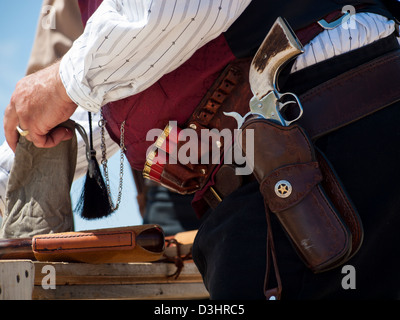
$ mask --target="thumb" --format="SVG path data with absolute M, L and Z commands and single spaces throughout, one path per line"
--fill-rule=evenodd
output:
M 37 147 L 42 148 L 51 148 L 55 147 L 61 143 L 61 142 L 70 140 L 73 136 L 73 133 L 71 129 L 63 127 L 57 127 L 44 136 L 41 136 L 40 139 L 32 139 L 32 141 Z
M 71 129 L 64 127 L 59 126 L 50 132 L 48 133 L 49 137 L 50 143 L 54 143 L 54 147 L 55 146 L 64 141 L 67 141 L 73 138 L 73 133 Z

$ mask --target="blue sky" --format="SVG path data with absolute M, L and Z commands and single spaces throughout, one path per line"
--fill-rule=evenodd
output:
M 18 80 L 24 76 L 38 22 L 38 18 L 41 8 L 42 0 L 20 0 L 16 1 L 4 0 L 0 2 L 1 19 L 0 20 L 0 131 L 0 144 L 4 142 L 3 119 L 3 114 Z M 127 162 L 125 162 L 124 189 L 121 208 L 109 218 L 96 221 L 85 221 L 75 215 L 75 224 L 76 230 L 87 230 L 136 225 L 141 224 L 141 220 L 136 201 L 136 191 L 131 173 Z M 114 200 L 116 198 L 118 189 L 119 173 L 119 155 L 117 155 L 110 160 L 109 167 L 111 186 Z M 82 186 L 83 179 L 80 179 L 72 185 L 71 195 L 74 202 L 79 197 Z

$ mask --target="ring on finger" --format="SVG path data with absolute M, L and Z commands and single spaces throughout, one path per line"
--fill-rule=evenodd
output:
M 24 130 L 19 127 L 21 126 L 17 126 L 16 128 L 19 133 L 22 137 L 27 137 L 25 136 L 29 135 L 29 130 Z

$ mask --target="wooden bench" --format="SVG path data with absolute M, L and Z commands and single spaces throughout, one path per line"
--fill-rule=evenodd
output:
M 169 275 L 175 274 L 176 268 L 175 264 L 162 262 L 150 263 L 106 264 L 97 265 L 80 263 L 39 262 L 27 260 L 2 260 L 0 264 L 0 300 L 44 300 L 117 299 L 125 300 L 182 299 L 208 299 L 209 295 L 203 284 L 201 276 L 193 261 L 186 261 L 183 270 L 177 279 Z

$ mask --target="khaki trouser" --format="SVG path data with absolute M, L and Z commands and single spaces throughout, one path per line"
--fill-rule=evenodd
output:
M 77 0 L 44 0 L 41 12 L 39 17 L 36 35 L 27 69 L 27 74 L 37 71 L 53 63 L 64 55 L 68 51 L 72 44 L 83 32 L 83 27 L 78 2 Z M 51 23 L 48 24 L 49 19 L 55 23 L 55 29 L 52 29 Z M 50 11 L 45 10 L 51 8 Z
M 63 142 L 54 148 L 48 149 L 40 149 L 21 136 L 16 150 L 14 162 L 8 183 L 6 194 L 6 210 L 0 230 L 0 238 L 22 238 L 33 237 L 34 235 L 72 231 L 74 226 L 70 195 L 70 191 L 75 171 L 77 152 L 76 134 L 72 140 Z M 62 125 L 74 130 L 76 124 L 72 121 Z
M 38 234 L 72 231 L 74 226 L 70 195 L 70 191 L 75 170 L 77 154 L 76 134 L 73 139 L 67 141 L 52 149 L 38 149 L 32 143 L 21 137 L 16 151 L 14 163 L 9 179 L 6 195 L 6 210 L 0 232 L 0 238 L 20 238 L 31 237 Z M 39 18 L 36 36 L 27 69 L 27 74 L 37 71 L 53 63 L 67 52 L 76 38 L 83 32 L 83 27 L 77 0 L 44 0 L 43 5 Z M 74 130 L 74 122 L 64 124 Z M 49 19 L 53 19 L 54 25 L 48 24 Z

